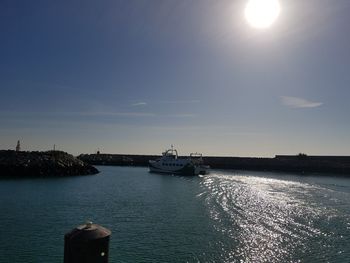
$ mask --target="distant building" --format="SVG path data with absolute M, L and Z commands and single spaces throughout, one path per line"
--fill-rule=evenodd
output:
M 21 149 L 20 144 L 20 140 L 18 140 L 17 143 L 16 147 L 16 151 L 19 152 Z

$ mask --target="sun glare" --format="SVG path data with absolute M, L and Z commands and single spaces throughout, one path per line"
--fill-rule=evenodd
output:
M 249 0 L 246 6 L 245 11 L 245 17 L 248 22 L 252 27 L 264 29 L 269 27 L 275 22 L 278 17 L 280 13 L 280 4 L 278 0 Z

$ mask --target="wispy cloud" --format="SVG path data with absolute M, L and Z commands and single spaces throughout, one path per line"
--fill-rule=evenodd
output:
M 4 111 L 0 111 L 0 117 L 7 117 L 16 118 L 21 117 L 26 119 L 29 117 L 37 118 L 40 117 L 54 118 L 65 117 L 162 117 L 183 118 L 191 118 L 196 117 L 196 114 L 188 113 L 161 114 L 150 112 L 126 112 L 104 111 L 74 111 L 52 112 L 20 112 Z
M 183 118 L 192 118 L 197 116 L 194 114 L 189 113 L 185 113 L 183 114 L 171 114 L 166 116 L 170 117 Z
M 141 106 L 145 106 L 148 104 L 145 102 L 134 102 L 136 103 L 132 103 L 130 106 L 136 107 Z
M 192 118 L 197 116 L 194 114 L 188 113 L 168 114 L 158 114 L 150 112 L 78 112 L 76 113 L 72 113 L 73 115 L 75 114 L 81 116 L 111 116 L 130 117 L 165 117 L 184 118 Z
M 112 116 L 129 117 L 151 117 L 156 116 L 156 114 L 147 112 L 74 112 L 70 113 L 67 113 L 67 114 L 83 116 Z
M 165 104 L 187 104 L 198 103 L 201 101 L 197 100 L 176 100 L 172 101 L 160 101 L 160 103 Z
M 322 102 L 318 102 L 312 101 L 302 98 L 287 96 L 281 96 L 281 100 L 282 104 L 288 107 L 295 108 L 314 108 L 323 105 L 323 103 Z
M 41 117 L 106 117 L 110 116 L 131 117 L 151 117 L 156 116 L 156 114 L 151 112 L 125 112 L 103 111 L 74 111 L 68 112 L 70 111 L 58 112 L 16 112 L 4 111 L 0 111 L 0 116 L 22 116 L 26 117 L 30 116 L 37 117 L 43 116 Z
M 200 103 L 200 101 L 198 100 L 192 99 L 194 100 L 168 100 L 154 101 L 150 103 L 148 103 L 144 101 L 135 101 L 131 103 L 130 104 L 131 107 L 136 107 L 149 105 L 156 104 L 193 104 Z

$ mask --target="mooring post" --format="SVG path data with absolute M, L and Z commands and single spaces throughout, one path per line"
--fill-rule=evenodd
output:
M 66 234 L 64 238 L 65 243 L 64 246 L 64 263 L 108 263 L 109 251 L 109 242 L 111 231 L 99 225 L 88 222 L 85 224 L 77 227 Z

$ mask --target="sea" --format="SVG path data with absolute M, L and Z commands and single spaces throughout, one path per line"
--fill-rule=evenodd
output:
M 333 175 L 304 174 L 221 170 L 212 170 L 209 175 L 188 177 L 149 173 L 147 167 L 127 167 L 97 166 L 101 172 L 97 175 L 56 178 L 0 179 L 0 262 L 43 262 L 48 263 L 63 262 L 64 248 L 64 234 L 89 220 L 111 230 L 109 262 L 342 262 L 350 262 L 350 179 Z

